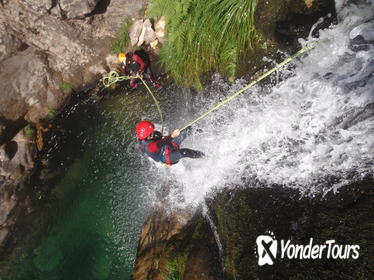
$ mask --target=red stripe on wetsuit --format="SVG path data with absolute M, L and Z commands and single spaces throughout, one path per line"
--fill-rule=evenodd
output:
M 171 136 L 167 136 L 159 140 L 155 141 L 151 143 L 146 146 L 147 151 L 151 153 L 155 153 L 159 151 L 164 145 L 166 145 L 165 150 L 165 160 L 166 164 L 171 165 L 173 165 L 172 164 L 170 160 L 170 154 L 171 152 L 179 149 L 179 145 L 173 142 L 172 141 L 173 138 Z M 172 146 L 171 148 L 169 145 L 170 143 Z
M 133 55 L 132 57 L 134 61 L 140 65 L 140 70 L 142 73 L 145 69 L 145 63 L 138 55 L 134 54 Z

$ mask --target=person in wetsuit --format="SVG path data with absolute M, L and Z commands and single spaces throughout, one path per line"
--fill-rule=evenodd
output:
M 139 149 L 147 155 L 157 162 L 161 162 L 168 165 L 172 165 L 178 163 L 180 159 L 185 157 L 192 158 L 201 158 L 205 156 L 202 152 L 186 148 L 180 148 L 179 146 L 183 140 L 187 137 L 189 131 L 185 130 L 181 133 L 178 129 L 173 132 L 170 136 L 163 136 L 160 131 L 155 131 L 154 123 L 147 121 L 142 121 L 137 124 L 136 131 L 137 136 L 139 141 Z
M 149 56 L 146 52 L 142 51 L 137 51 L 133 52 L 129 52 L 125 54 L 123 53 L 118 54 L 118 61 L 121 63 L 119 68 L 121 72 L 132 76 L 141 75 L 147 80 L 150 81 L 155 88 L 159 88 L 162 86 L 155 81 L 150 65 L 150 61 Z M 139 84 L 139 79 L 130 79 L 130 88 L 136 88 Z

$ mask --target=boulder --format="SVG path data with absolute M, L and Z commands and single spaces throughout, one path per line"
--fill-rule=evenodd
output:
M 0 114 L 11 120 L 16 120 L 23 116 L 30 121 L 36 122 L 38 119 L 46 116 L 50 108 L 55 108 L 62 103 L 64 95 L 58 88 L 58 84 L 54 79 L 44 57 L 31 49 L 26 50 L 5 60 L 1 63 L 0 82 L 3 92 L 0 96 Z
M 133 23 L 130 29 L 129 34 L 132 47 L 133 46 L 138 45 L 136 46 L 140 46 L 144 44 L 150 44 L 156 40 L 156 37 L 155 32 L 149 19 L 145 19 L 147 20 L 138 20 Z
M 143 23 L 142 30 L 139 36 L 139 40 L 138 41 L 137 46 L 141 46 L 143 43 L 148 44 L 152 43 L 156 38 L 155 32 L 149 19 L 146 19 Z
M 105 13 L 96 15 L 95 16 L 91 25 L 92 27 L 93 36 L 96 38 L 116 37 L 121 28 L 126 21 L 126 19 L 130 19 L 134 20 L 142 18 L 143 11 L 144 11 L 148 1 L 146 0 L 111 0 L 109 4 L 106 8 Z
M 131 44 L 133 46 L 138 45 L 139 39 L 140 34 L 142 33 L 143 25 L 143 21 L 141 18 L 140 20 L 136 20 L 132 25 L 129 31 L 129 35 Z
M 67 18 L 82 18 L 93 11 L 98 3 L 101 1 L 99 0 L 60 0 L 59 3 L 60 7 L 65 14 Z

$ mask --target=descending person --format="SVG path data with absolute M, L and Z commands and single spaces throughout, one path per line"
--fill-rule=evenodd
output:
M 178 129 L 173 132 L 170 136 L 163 136 L 160 132 L 155 130 L 155 127 L 153 123 L 148 121 L 142 121 L 137 124 L 136 128 L 136 132 L 139 142 L 139 146 L 140 150 L 157 162 L 161 162 L 168 165 L 172 165 L 178 163 L 180 159 L 185 157 L 194 158 L 200 158 L 206 156 L 202 152 L 186 148 L 180 148 L 179 146 L 183 140 L 187 137 L 188 134 L 187 129 L 181 133 Z
M 136 52 L 120 53 L 118 55 L 118 60 L 120 63 L 120 70 L 121 72 L 132 76 L 141 75 L 146 79 L 152 83 L 155 88 L 159 88 L 162 86 L 155 81 L 150 65 L 149 55 L 143 51 L 134 51 Z M 139 84 L 139 79 L 130 79 L 130 88 L 136 88 Z

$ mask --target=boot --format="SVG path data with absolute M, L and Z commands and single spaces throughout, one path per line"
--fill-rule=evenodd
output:
M 199 151 L 186 148 L 182 149 L 180 149 L 180 151 L 183 156 L 183 157 L 196 158 L 200 158 L 205 157 L 205 154 L 204 153 Z

